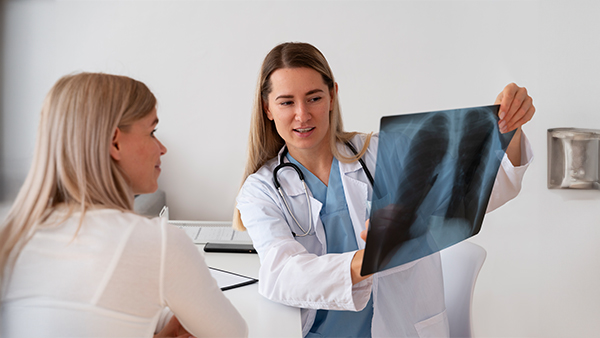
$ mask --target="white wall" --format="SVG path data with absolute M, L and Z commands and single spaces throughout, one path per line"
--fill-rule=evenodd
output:
M 477 337 L 571 337 L 596 336 L 600 329 L 600 288 L 595 287 L 600 275 L 599 191 L 559 191 L 546 189 L 546 129 L 567 126 L 600 129 L 600 119 L 594 109 L 600 89 L 599 3 L 568 1 L 359 1 L 353 2 L 331 1 L 62 1 L 10 1 L 6 13 L 4 35 L 1 163 L 9 190 L 14 192 L 23 179 L 31 159 L 38 113 L 45 94 L 59 76 L 76 71 L 99 71 L 128 75 L 147 83 L 159 99 L 159 137 L 168 148 L 159 185 L 166 191 L 172 219 L 229 220 L 243 169 L 250 112 L 257 75 L 263 57 L 276 44 L 286 41 L 305 41 L 315 44 L 327 57 L 338 80 L 345 123 L 348 130 L 376 131 L 382 115 L 491 104 L 502 87 L 512 81 L 528 87 L 539 112 L 525 128 L 537 156 L 526 176 L 522 192 L 518 198 L 486 217 L 482 232 L 472 240 L 488 249 L 488 258 L 480 276 L 475 296 L 474 315 Z

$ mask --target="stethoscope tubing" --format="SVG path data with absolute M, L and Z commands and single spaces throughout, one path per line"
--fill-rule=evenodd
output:
M 313 228 L 312 211 L 308 190 L 305 182 L 303 173 L 299 167 L 293 163 L 290 162 L 284 163 L 284 158 L 288 152 L 287 147 L 285 145 L 280 157 L 279 165 L 276 166 L 273 171 L 273 182 L 275 187 L 279 193 L 289 213 L 298 227 L 303 232 L 302 236 L 292 231 L 293 237 L 303 237 L 308 235 Z M 309 227 L 307 231 L 302 227 L 291 210 L 282 188 L 277 177 L 278 170 L 285 168 L 286 167 L 290 167 L 296 171 L 303 186 L 304 193 L 307 200 L 309 220 Z M 372 187 L 375 181 L 362 158 L 357 159 L 362 167 Z M 350 142 L 346 142 L 346 144 L 351 151 L 356 155 L 358 154 L 355 148 Z

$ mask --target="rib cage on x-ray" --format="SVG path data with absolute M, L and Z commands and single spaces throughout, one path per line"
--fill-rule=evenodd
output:
M 489 106 L 425 113 L 382 117 L 380 132 L 370 224 L 362 273 L 366 274 L 383 270 L 421 258 L 465 239 L 479 232 L 496 175 L 503 155 L 513 133 L 501 134 L 498 129 L 497 106 Z

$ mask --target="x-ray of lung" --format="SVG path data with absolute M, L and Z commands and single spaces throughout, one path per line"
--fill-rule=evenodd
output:
M 369 229 L 362 269 L 364 275 L 388 269 L 429 255 L 477 234 L 480 230 L 491 192 L 502 158 L 514 132 L 501 134 L 498 127 L 498 105 L 383 117 L 381 123 Z

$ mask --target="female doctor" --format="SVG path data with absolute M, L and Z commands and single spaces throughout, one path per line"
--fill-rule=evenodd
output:
M 234 228 L 247 229 L 261 260 L 259 292 L 268 299 L 302 309 L 302 329 L 304 337 L 379 337 L 448 336 L 448 325 L 445 309 L 440 257 L 438 253 L 370 276 L 360 276 L 364 245 L 361 235 L 368 217 L 367 206 L 372 197 L 372 184 L 369 177 L 375 171 L 378 137 L 343 130 L 337 94 L 338 87 L 326 59 L 314 46 L 304 43 L 284 43 L 273 48 L 263 62 L 256 94 L 249 139 L 249 156 L 234 218 Z M 531 119 L 535 111 L 532 101 L 525 88 L 509 83 L 495 100 L 501 105 L 499 126 L 502 133 L 517 129 L 500 167 L 487 211 L 495 209 L 518 194 L 524 172 L 532 157 L 530 147 L 520 127 Z M 305 184 L 300 182 L 299 176 L 303 176 Z

